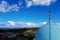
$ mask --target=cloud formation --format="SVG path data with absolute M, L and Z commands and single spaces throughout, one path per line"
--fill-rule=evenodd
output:
M 29 28 L 34 27 L 38 27 L 37 24 L 30 22 L 20 22 L 8 21 L 9 22 L 2 23 L 1 21 L 0 26 L 0 27 L 3 26 L 1 27 L 10 28 L 15 28 L 13 27 L 18 28 Z
M 56 2 L 56 0 L 26 0 L 27 7 L 36 6 L 40 5 L 47 6 L 48 6 L 52 3 Z
M 56 0 L 25 0 L 25 2 L 19 1 L 18 0 L 18 4 L 11 4 L 11 5 L 6 1 L 1 1 L 0 6 L 0 12 L 7 13 L 5 12 L 15 11 L 19 11 L 21 7 L 22 9 L 24 3 L 26 6 L 26 8 L 30 8 L 32 6 L 48 6 L 52 3 L 56 2 Z M 25 6 L 24 5 L 24 7 L 25 7 Z
M 7 24 L 7 26 L 15 26 L 15 22 L 11 21 L 8 21 Z
M 42 22 L 43 25 L 47 24 L 47 22 Z
M 6 1 L 2 1 L 0 4 L 0 12 L 4 12 L 2 13 L 13 11 L 18 11 L 20 7 L 16 4 L 8 5 L 10 4 Z
M 26 22 L 20 22 L 8 21 L 9 22 L 4 22 L 6 23 L 2 22 L 4 23 L 0 22 L 0 28 L 28 28 L 39 27 L 46 24 L 46 22 L 42 22 L 41 25 L 37 24 L 38 23 Z

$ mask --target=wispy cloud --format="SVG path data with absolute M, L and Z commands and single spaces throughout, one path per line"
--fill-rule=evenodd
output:
M 30 22 L 19 22 L 9 21 L 7 22 L 0 22 L 0 28 L 4 28 L 2 27 L 7 28 L 30 28 L 35 27 L 39 27 L 46 24 L 46 22 L 43 22 L 39 24 Z
M 20 6 L 24 3 L 22 1 L 18 1 L 18 5 Z
M 6 1 L 2 1 L 0 5 L 0 12 L 4 12 L 2 13 L 13 11 L 18 11 L 20 7 L 16 4 L 8 5 L 10 4 Z
M 47 24 L 47 22 L 42 22 L 43 25 Z
M 41 5 L 46 6 L 48 6 L 52 3 L 56 2 L 56 0 L 25 0 L 25 2 L 19 1 L 18 0 L 18 4 L 11 4 L 11 5 L 6 1 L 1 1 L 0 6 L 0 12 L 7 13 L 5 12 L 16 11 L 20 11 L 18 10 L 23 7 L 21 6 L 26 3 L 26 7 L 29 8 L 32 6 L 36 6 L 40 5 L 41 7 Z
M 0 22 L 0 27 L 3 27 L 8 28 L 6 27 L 10 28 L 12 27 L 19 28 L 17 27 L 22 28 L 27 28 L 34 27 L 38 27 L 37 24 L 30 22 L 19 22 L 9 21 L 7 22 L 3 23 L 5 22 Z
M 26 3 L 27 7 L 36 6 L 40 5 L 41 7 L 41 5 L 44 6 L 48 6 L 52 3 L 56 2 L 56 0 L 26 0 Z

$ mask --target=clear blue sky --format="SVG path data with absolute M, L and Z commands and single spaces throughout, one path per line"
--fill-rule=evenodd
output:
M 17 4 L 19 7 L 22 7 L 19 9 L 19 11 L 16 12 L 16 11 L 11 11 L 11 10 L 13 10 L 12 8 L 10 11 L 7 11 L 7 12 L 4 11 L 4 12 L 2 10 L 3 8 L 1 10 L 1 7 L 0 7 L 0 21 L 5 22 L 10 20 L 10 21 L 16 21 L 16 22 L 19 22 L 20 21 L 20 22 L 35 22 L 35 23 L 39 23 L 44 21 L 48 21 L 48 10 L 51 10 L 52 20 L 53 22 L 60 22 L 60 0 L 56 0 L 56 2 L 50 4 L 50 5 L 47 6 L 46 5 L 43 5 L 41 4 L 41 5 L 37 5 L 38 6 L 34 5 L 28 8 L 26 6 L 25 0 L 20 0 L 20 1 L 22 4 L 21 5 L 18 5 L 19 4 L 19 0 L 5 0 L 5 2 L 7 2 L 7 4 L 9 4 L 10 7 L 11 5 Z M 2 4 L 2 1 L 0 1 L 0 4 Z M 0 6 L 1 6 L 1 5 Z

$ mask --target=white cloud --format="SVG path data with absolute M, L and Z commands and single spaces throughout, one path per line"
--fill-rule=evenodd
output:
M 27 28 L 38 27 L 38 25 L 34 23 L 30 22 L 19 22 L 9 21 L 7 22 L 1 22 L 0 25 L 1 28 L 5 27 L 3 28 Z M 2 26 L 3 27 L 1 27 L 1 26 Z
M 40 27 L 48 23 L 46 22 L 41 22 L 40 24 L 38 23 L 26 22 L 19 22 L 9 21 L 5 23 L 4 22 L 2 23 L 1 21 L 0 26 L 0 27 L 3 26 L 1 27 L 8 28 L 31 28 L 36 27 Z
M 47 6 L 48 6 L 52 3 L 57 1 L 55 0 L 26 0 L 27 7 L 34 6 L 40 5 Z
M 8 21 L 7 24 L 7 26 L 15 26 L 15 22 L 11 21 Z
M 39 26 L 37 27 L 42 27 L 42 26 L 47 24 L 47 22 L 43 22 L 36 24 Z
M 16 4 L 8 5 L 10 4 L 6 1 L 2 1 L 0 4 L 0 12 L 4 12 L 2 13 L 13 11 L 18 11 L 20 7 Z
M 47 22 L 42 22 L 43 25 L 47 24 Z
M 0 12 L 6 12 L 6 8 L 8 7 L 8 3 L 6 1 L 2 1 L 2 3 L 0 5 Z
M 19 8 L 17 4 L 16 4 L 9 6 L 7 9 L 7 11 L 12 11 L 10 10 L 15 11 L 19 11 Z
M 18 26 L 29 27 L 37 27 L 37 24 L 30 22 L 16 22 L 17 27 Z
M 18 4 L 11 4 L 11 5 L 6 1 L 1 1 L 0 6 L 0 12 L 7 13 L 5 12 L 15 11 L 19 11 L 20 8 L 23 8 L 23 1 L 19 1 Z M 24 4 L 26 2 L 27 9 L 28 8 L 32 6 L 36 6 L 41 5 L 47 6 L 54 2 L 56 2 L 56 0 L 25 0 Z M 25 6 L 24 5 L 24 7 L 25 7 Z
M 28 9 L 31 5 L 32 7 L 32 1 L 27 1 L 26 0 L 27 4 Z
M 29 22 L 25 24 L 27 24 L 27 26 L 32 27 L 30 26 L 34 27 L 37 27 L 37 24 Z

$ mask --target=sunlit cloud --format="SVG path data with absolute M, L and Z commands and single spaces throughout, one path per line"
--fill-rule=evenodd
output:
M 25 0 L 25 2 L 22 1 L 18 1 L 18 4 L 11 4 L 11 5 L 6 1 L 1 1 L 0 6 L 0 12 L 4 12 L 3 13 L 14 11 L 16 12 L 19 11 L 23 6 L 24 8 L 26 7 L 22 5 L 25 4 L 27 8 L 30 8 L 32 6 L 48 6 L 57 1 L 55 0 Z
M 13 11 L 18 11 L 20 7 L 16 4 L 8 5 L 10 4 L 6 1 L 2 1 L 0 4 L 0 12 L 4 12 L 2 13 Z
M 39 6 L 37 5 L 42 6 L 47 6 L 52 5 L 50 4 L 56 2 L 56 0 L 26 0 L 26 4 L 28 8 L 32 6 Z
M 47 22 L 42 22 L 43 25 L 47 24 Z
M 15 26 L 15 22 L 13 21 L 8 21 L 7 24 L 7 26 Z
M 5 22 L 2 22 L 0 23 L 0 27 L 3 26 L 1 27 L 10 28 L 31 28 L 36 27 L 40 27 L 48 23 L 46 22 L 41 22 L 39 25 L 39 23 L 27 22 L 16 22 L 12 21 L 8 21 L 4 23 Z

